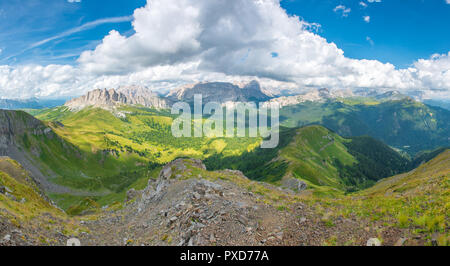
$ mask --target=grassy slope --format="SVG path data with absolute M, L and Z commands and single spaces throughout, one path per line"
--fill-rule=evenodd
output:
M 4 186 L 11 190 L 11 195 L 15 198 L 12 198 L 0 193 L 0 218 L 6 219 L 14 225 L 25 230 L 35 231 L 35 233 L 30 235 L 38 238 L 30 240 L 42 244 L 52 244 L 53 234 L 57 232 L 61 232 L 66 235 L 71 235 L 75 236 L 84 230 L 73 219 L 68 217 L 65 213 L 51 204 L 39 190 L 39 189 L 19 163 L 3 156 L 0 160 L 0 186 Z
M 54 127 L 55 132 L 86 152 L 95 152 L 99 150 L 113 150 L 123 154 L 124 152 L 133 153 L 150 161 L 160 163 L 167 163 L 178 157 L 206 158 L 211 151 L 219 151 L 228 154 L 239 154 L 248 149 L 252 149 L 257 146 L 260 140 L 256 138 L 234 138 L 230 139 L 224 138 L 217 139 L 201 138 L 173 138 L 170 127 L 174 118 L 169 113 L 146 108 L 124 107 L 119 111 L 126 114 L 126 118 L 119 118 L 109 111 L 98 109 L 85 109 L 79 112 L 66 114 L 64 110 L 51 110 L 37 115 L 38 119 L 61 122 L 65 127 Z M 55 115 L 54 112 L 60 112 L 61 116 Z
M 295 138 L 288 146 L 281 150 L 279 160 L 281 160 L 289 162 L 288 173 L 290 173 L 295 177 L 306 181 L 309 185 L 314 187 L 323 186 L 335 187 L 340 189 L 344 189 L 342 182 L 340 182 L 339 170 L 335 164 L 335 160 L 339 160 L 344 165 L 351 165 L 357 163 L 356 159 L 352 155 L 348 153 L 344 143 L 348 141 L 320 126 L 312 126 L 299 129 Z
M 126 187 L 139 178 L 146 175 L 147 167 L 146 160 L 134 154 L 120 157 L 114 156 L 101 150 L 89 149 L 84 149 L 85 147 L 76 145 L 76 142 L 65 141 L 68 139 L 59 137 L 65 135 L 60 132 L 67 130 L 66 128 L 54 123 L 50 123 L 50 125 L 58 135 L 51 133 L 47 135 L 38 135 L 32 134 L 31 129 L 22 136 L 16 136 L 24 151 L 36 159 L 43 173 L 52 178 L 52 182 L 85 192 L 100 192 L 104 193 L 117 192 Z M 83 133 L 77 132 L 77 134 L 83 135 Z M 94 144 L 95 146 L 95 140 L 91 138 Z
M 106 151 L 95 148 L 95 140 L 88 150 L 83 145 L 78 146 L 70 142 L 66 138 L 52 132 L 45 134 L 35 134 L 36 129 L 43 131 L 49 126 L 53 128 L 55 132 L 60 133 L 68 129 L 58 123 L 50 122 L 42 123 L 25 113 L 17 111 L 11 114 L 14 118 L 18 128 L 26 128 L 15 135 L 17 146 L 25 156 L 31 158 L 35 166 L 54 183 L 70 188 L 74 193 L 64 194 L 52 192 L 49 196 L 59 204 L 65 207 L 85 199 L 84 195 L 98 195 L 96 199 L 103 202 L 110 202 L 124 199 L 126 190 L 142 180 L 147 180 L 158 165 L 148 164 L 149 160 L 137 154 L 125 152 L 123 156 L 117 156 Z
M 341 214 L 351 213 L 374 220 L 383 221 L 387 226 L 392 225 L 410 230 L 415 234 L 425 233 L 430 235 L 437 233 L 438 235 L 437 239 L 441 245 L 449 245 L 450 241 L 448 229 L 450 216 L 450 150 L 447 150 L 432 160 L 422 165 L 413 171 L 386 179 L 380 182 L 373 187 L 358 193 L 346 197 L 334 199 L 320 199 L 326 204 L 334 207 L 335 212 Z

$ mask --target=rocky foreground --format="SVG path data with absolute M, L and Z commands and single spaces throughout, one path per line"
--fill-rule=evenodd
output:
M 394 227 L 386 227 L 381 224 L 350 215 L 344 218 L 329 212 L 321 205 L 310 200 L 305 196 L 292 191 L 249 180 L 239 171 L 230 171 L 208 172 L 201 161 L 190 159 L 178 159 L 164 167 L 157 179 L 151 179 L 146 189 L 142 191 L 129 190 L 126 203 L 108 207 L 99 212 L 87 213 L 80 217 L 70 218 L 57 211 L 43 213 L 40 217 L 21 222 L 12 223 L 4 211 L 0 213 L 0 245 L 65 245 L 69 239 L 76 238 L 83 245 L 139 245 L 164 245 L 183 245 L 188 246 L 217 245 L 366 245 L 369 239 L 378 238 L 383 239 L 383 245 L 402 245 L 406 243 L 413 245 L 423 244 L 423 240 L 412 238 L 407 231 Z

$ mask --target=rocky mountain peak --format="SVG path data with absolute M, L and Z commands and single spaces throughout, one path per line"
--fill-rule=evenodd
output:
M 89 92 L 83 96 L 69 101 L 64 105 L 68 107 L 72 110 L 80 110 L 87 107 L 97 107 L 106 109 L 110 109 L 120 105 L 140 105 L 159 109 L 164 108 L 168 108 L 169 104 L 167 100 L 163 99 L 146 87 L 136 86 L 123 86 L 116 89 L 97 89 Z
M 202 94 L 204 102 L 217 102 L 221 103 L 232 102 L 247 102 L 252 101 L 261 102 L 269 100 L 271 98 L 263 92 L 260 85 L 257 81 L 253 81 L 247 84 L 235 84 L 224 82 L 203 82 L 178 88 L 170 92 L 167 97 L 176 101 L 193 101 L 194 95 L 197 94 Z

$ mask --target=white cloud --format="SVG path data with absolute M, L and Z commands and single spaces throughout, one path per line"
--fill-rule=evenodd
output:
M 123 17 L 113 17 L 100 19 L 86 23 L 63 32 L 40 41 L 33 43 L 21 51 L 17 53 L 10 55 L 3 60 L 11 59 L 28 51 L 35 48 L 56 40 L 84 31 L 91 29 L 104 24 L 119 23 L 132 21 L 133 17 L 131 16 L 125 16 Z
M 373 40 L 368 36 L 367 35 L 366 40 L 373 46 L 375 44 Z
M 422 86 L 426 88 L 430 88 L 435 90 L 448 91 L 450 90 L 450 52 L 447 54 L 443 54 L 441 55 L 437 54 L 433 55 L 430 59 L 421 59 L 415 62 L 414 65 L 415 68 L 414 73 L 418 79 L 422 82 Z
M 149 0 L 146 6 L 135 11 L 133 17 L 134 34 L 128 37 L 112 30 L 94 50 L 82 53 L 76 66 L 53 65 L 47 66 L 0 66 L 0 97 L 16 97 L 78 95 L 95 88 L 132 84 L 146 85 L 157 90 L 169 89 L 183 84 L 201 81 L 238 81 L 256 78 L 268 87 L 326 87 L 331 89 L 364 88 L 407 90 L 425 90 L 449 97 L 450 83 L 450 54 L 419 60 L 409 69 L 397 69 L 391 64 L 385 64 L 375 60 L 358 60 L 345 57 L 344 52 L 335 45 L 309 30 L 316 25 L 305 22 L 294 16 L 290 16 L 281 8 L 278 0 L 234 0 L 222 1 L 200 0 Z
M 82 1 L 80 0 L 67 0 L 67 2 L 72 3 L 79 3 Z
M 363 18 L 366 23 L 370 23 L 371 19 L 371 17 L 369 16 L 363 16 Z
M 359 1 L 359 5 L 365 8 L 368 6 L 365 2 L 361 1 L 360 3 Z
M 450 4 L 450 0 L 445 0 L 447 4 Z
M 347 7 L 343 5 L 339 5 L 335 7 L 333 11 L 336 13 L 342 13 L 340 14 L 344 17 L 347 17 L 350 12 L 351 12 L 351 8 L 347 8 Z
M 100 19 L 90 22 L 86 23 L 82 25 L 68 30 L 64 32 L 59 34 L 40 41 L 32 44 L 31 43 L 30 48 L 34 48 L 42 45 L 54 40 L 69 36 L 76 33 L 94 28 L 100 25 L 106 24 L 117 23 L 125 22 L 133 20 L 132 19 L 132 17 L 126 16 L 124 17 L 115 17 Z M 76 0 L 68 0 L 71 1 L 78 1 Z M 82 0 L 77 0 L 80 1 Z

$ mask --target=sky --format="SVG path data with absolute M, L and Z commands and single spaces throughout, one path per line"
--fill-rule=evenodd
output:
M 421 93 L 425 98 L 450 99 L 450 0 L 207 0 L 45 0 L 0 0 L 0 98 L 54 98 L 80 95 L 92 89 L 125 85 L 144 85 L 156 91 L 164 91 L 189 83 L 204 81 L 249 81 L 257 78 L 265 88 L 288 89 L 306 89 L 310 88 L 398 90 L 407 93 Z

